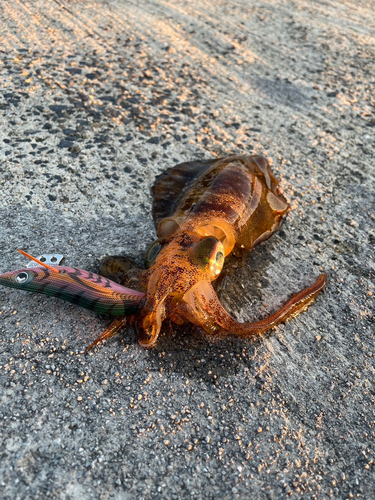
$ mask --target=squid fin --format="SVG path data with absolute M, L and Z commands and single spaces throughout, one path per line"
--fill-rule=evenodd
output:
M 152 188 L 153 204 L 153 216 L 156 229 L 161 220 L 172 215 L 177 204 L 185 188 L 197 177 L 203 173 L 215 163 L 219 160 L 217 158 L 209 160 L 200 160 L 182 163 L 168 169 L 160 174 L 156 179 Z

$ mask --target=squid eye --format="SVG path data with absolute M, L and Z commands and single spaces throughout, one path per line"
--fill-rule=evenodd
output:
M 163 240 L 162 239 L 158 239 L 151 244 L 146 252 L 145 257 L 145 266 L 147 269 L 151 267 L 159 253 L 162 248 L 162 244 Z
M 222 264 L 222 263 L 224 259 L 224 253 L 220 251 L 219 250 L 216 254 L 216 263 L 221 264 Z
M 193 253 L 195 260 L 200 267 L 206 268 L 210 275 L 212 279 L 215 279 L 220 273 L 223 267 L 224 263 L 225 254 L 223 244 L 213 236 L 209 236 L 204 238 L 197 243 L 193 249 Z
M 213 255 L 211 261 L 210 270 L 213 278 L 215 279 L 221 272 L 224 264 L 224 260 L 225 256 L 223 246 L 221 242 L 218 242 L 219 249 Z
M 197 243 L 193 249 L 193 254 L 198 263 L 204 266 L 209 265 L 212 259 L 215 258 L 215 251 L 219 242 L 216 238 L 210 236 L 204 238 Z
M 20 284 L 24 283 L 28 280 L 29 276 L 29 274 L 27 272 L 23 271 L 19 273 L 15 276 L 15 281 Z

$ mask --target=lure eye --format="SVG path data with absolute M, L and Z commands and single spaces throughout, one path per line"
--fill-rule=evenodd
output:
M 18 273 L 11 276 L 11 280 L 15 283 L 15 287 L 19 287 L 23 285 L 26 285 L 33 281 L 34 277 L 34 273 L 33 272 L 29 272 L 25 270 L 22 270 L 18 272 Z
M 19 284 L 22 284 L 27 282 L 29 278 L 29 273 L 23 271 L 19 273 L 15 276 L 15 282 Z
M 145 256 L 145 265 L 146 269 L 150 268 L 156 259 L 156 258 L 160 252 L 162 245 L 163 240 L 162 239 L 158 239 L 151 244 L 147 250 Z

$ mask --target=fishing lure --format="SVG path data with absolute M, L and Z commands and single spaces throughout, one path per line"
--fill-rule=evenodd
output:
M 236 249 L 250 250 L 259 243 L 267 239 L 276 231 L 289 208 L 266 159 L 260 156 L 232 156 L 227 158 L 184 163 L 167 170 L 157 178 L 153 187 L 153 214 L 158 236 L 146 252 L 145 270 L 129 269 L 129 261 L 122 257 L 107 257 L 100 264 L 99 275 L 75 268 L 59 266 L 47 266 L 41 262 L 42 268 L 23 269 L 0 275 L 1 285 L 54 296 L 100 313 L 117 316 L 114 322 L 88 349 L 105 338 L 109 338 L 125 325 L 127 316 L 132 316 L 141 346 L 151 349 L 156 343 L 163 321 L 168 317 L 178 325 L 189 321 L 200 327 L 212 336 L 236 335 L 244 338 L 264 332 L 297 315 L 309 306 L 326 284 L 327 274 L 321 274 L 315 283 L 294 295 L 276 312 L 267 318 L 253 323 L 238 323 L 222 306 L 215 291 L 215 281 L 221 272 L 226 258 Z

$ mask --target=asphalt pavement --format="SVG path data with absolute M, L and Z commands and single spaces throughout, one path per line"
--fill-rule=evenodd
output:
M 67 265 L 94 271 L 104 255 L 127 255 L 141 265 L 145 250 L 156 237 L 151 212 L 150 188 L 157 174 L 179 162 L 238 154 L 263 154 L 269 159 L 292 208 L 280 230 L 246 257 L 235 260 L 223 283 L 222 303 L 240 321 L 258 320 L 273 312 L 295 292 L 312 283 L 322 271 L 328 272 L 328 287 L 305 313 L 272 331 L 249 340 L 229 339 L 213 343 L 191 324 L 180 328 L 166 322 L 155 350 L 142 350 L 130 328 L 84 355 L 84 348 L 108 326 L 111 320 L 58 300 L 4 288 L 0 289 L 0 499 L 266 499 L 295 498 L 328 499 L 375 498 L 374 401 L 374 301 L 375 25 L 372 1 L 326 0 L 205 1 L 177 0 L 122 1 L 2 0 L 0 11 L 0 273 L 21 268 L 28 263 L 15 249 L 20 248 L 32 254 L 63 253 Z

